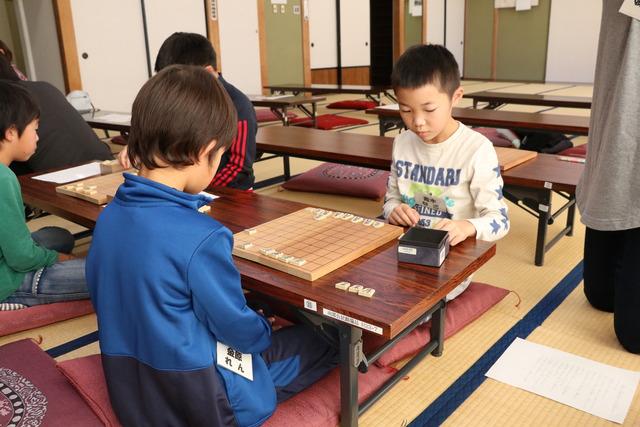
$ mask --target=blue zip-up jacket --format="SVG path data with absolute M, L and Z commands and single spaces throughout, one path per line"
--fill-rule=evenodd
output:
M 103 364 L 112 406 L 124 426 L 189 425 L 227 425 L 256 426 L 264 422 L 275 410 L 277 393 L 261 354 L 271 343 L 271 329 L 267 320 L 248 307 L 241 288 L 240 277 L 232 258 L 233 239 L 230 231 L 209 216 L 196 210 L 211 201 L 205 196 L 188 194 L 138 176 L 125 174 L 125 181 L 98 219 L 86 265 L 86 278 L 98 321 Z M 239 351 L 253 354 L 253 382 L 216 365 L 216 344 L 217 340 Z

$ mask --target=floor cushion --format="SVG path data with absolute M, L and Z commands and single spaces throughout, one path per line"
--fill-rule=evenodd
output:
M 587 152 L 587 144 L 583 144 L 581 145 L 572 147 L 559 152 L 558 155 L 571 156 L 575 157 L 586 158 Z
M 103 425 L 68 381 L 56 368 L 55 361 L 31 340 L 24 339 L 0 347 L 0 425 L 33 426 L 99 426 Z
M 58 368 L 67 378 L 85 400 L 86 402 L 105 426 L 112 427 L 117 427 L 121 425 L 118 420 L 111 406 L 108 394 L 107 386 L 103 371 L 101 360 L 101 356 L 96 354 L 89 356 L 68 360 L 58 363 Z
M 455 299 L 447 303 L 445 325 L 445 339 L 453 335 L 475 320 L 505 297 L 510 291 L 482 283 L 472 282 L 466 290 Z M 379 366 L 387 366 L 417 353 L 423 348 L 430 339 L 430 333 L 431 321 L 419 326 L 397 343 L 380 357 L 376 362 Z M 385 343 L 376 336 L 367 334 L 364 341 L 366 354 Z
M 360 110 L 364 110 L 376 108 L 379 105 L 376 102 L 367 100 L 346 100 L 342 101 L 339 101 L 328 104 L 325 108 L 332 109 L 337 109 Z
M 294 177 L 281 186 L 287 190 L 312 192 L 343 195 L 379 200 L 385 195 L 389 172 L 375 169 L 331 163 L 324 163 L 314 168 Z
M 93 312 L 93 308 L 89 300 L 73 301 L 39 305 L 18 310 L 6 311 L 0 311 L 0 337 L 18 332 L 35 328 L 66 320 L 82 316 Z
M 275 413 L 264 425 L 274 427 L 299 427 L 304 420 L 304 427 L 334 426 L 338 424 L 340 408 L 340 396 L 339 369 L 336 368 L 328 375 L 309 388 L 278 406 Z M 120 425 L 111 407 L 99 354 L 60 362 L 58 367 L 76 388 L 103 423 L 107 426 L 115 427 Z M 359 390 L 359 402 L 363 401 L 382 385 L 396 370 L 372 366 L 366 374 L 358 374 Z
M 256 113 L 257 122 L 261 123 L 262 122 L 279 121 L 282 119 L 277 115 L 270 109 L 264 108 L 258 108 L 260 109 L 255 109 Z M 287 116 L 289 119 L 296 118 L 298 115 L 292 112 L 287 112 Z
M 502 147 L 506 147 L 513 148 L 514 146 L 513 142 L 497 129 L 495 128 L 477 127 L 472 129 L 480 133 L 484 136 L 491 141 L 494 146 Z
M 348 117 L 330 114 L 317 115 L 317 129 L 329 130 L 349 126 L 368 124 L 367 120 Z M 298 126 L 309 127 L 313 127 L 313 120 L 307 116 L 290 119 L 290 124 L 294 124 Z

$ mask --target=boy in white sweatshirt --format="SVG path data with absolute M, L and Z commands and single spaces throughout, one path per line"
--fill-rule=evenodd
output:
M 391 170 L 384 206 L 384 215 L 392 225 L 417 226 L 449 231 L 449 243 L 454 246 L 472 236 L 480 240 L 495 241 L 505 236 L 509 228 L 508 210 L 502 194 L 503 183 L 496 153 L 490 140 L 452 118 L 452 109 L 463 95 L 458 66 L 453 56 L 445 47 L 438 45 L 418 45 L 410 48 L 399 58 L 393 69 L 391 80 L 399 104 L 400 114 L 407 129 L 394 139 Z M 471 281 L 470 276 L 446 297 L 451 300 L 463 292 Z

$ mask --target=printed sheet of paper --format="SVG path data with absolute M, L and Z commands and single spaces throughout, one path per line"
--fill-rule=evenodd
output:
M 619 10 L 619 12 L 629 16 L 635 19 L 640 20 L 640 3 L 637 2 L 637 0 L 625 0 Z
M 97 117 L 98 120 L 106 122 L 117 123 L 129 123 L 131 120 L 131 115 L 129 114 L 124 114 L 113 113 L 109 114 L 105 114 L 107 115 Z
M 526 11 L 531 9 L 532 5 L 532 4 L 531 0 L 516 0 L 516 2 L 515 7 L 516 11 Z
M 93 176 L 100 175 L 100 162 L 94 162 L 89 164 L 62 170 L 33 177 L 33 179 L 61 184 L 62 184 L 87 178 Z
M 591 414 L 620 424 L 624 422 L 640 379 L 640 372 L 631 371 L 611 366 L 545 346 L 517 338 L 489 370 L 485 376 L 573 407 Z

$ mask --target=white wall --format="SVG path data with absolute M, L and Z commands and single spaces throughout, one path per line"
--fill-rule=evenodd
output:
M 222 71 L 224 78 L 246 94 L 260 94 L 262 90 L 261 77 L 257 1 L 253 0 L 218 0 L 218 13 Z
M 459 66 L 461 76 L 463 73 L 464 46 L 465 20 L 465 0 L 447 0 L 446 27 L 446 46 L 453 54 Z
M 57 87 L 64 94 L 65 89 L 61 58 L 54 13 L 51 1 L 31 0 L 15 0 L 14 4 L 19 25 L 23 50 L 25 54 L 26 72 L 32 80 L 39 80 L 46 81 Z
M 153 71 L 157 54 L 161 46 L 165 39 L 175 32 L 187 32 L 200 34 L 206 37 L 206 14 L 204 2 L 200 0 L 145 0 L 145 14 L 146 14 L 149 43 L 150 63 Z M 234 3 L 243 3 L 248 0 L 235 0 Z M 218 3 L 223 3 L 223 1 L 218 1 Z M 136 0 L 134 3 L 139 4 Z M 253 1 L 255 7 L 255 1 Z
M 337 67 L 337 30 L 336 7 L 335 0 L 309 0 L 309 31 L 310 53 L 310 69 L 329 68 L 333 68 Z
M 370 9 L 369 0 L 343 0 L 341 3 L 340 15 L 341 37 L 341 63 L 342 67 L 370 66 Z
M 444 30 L 445 0 L 422 0 L 427 2 L 427 27 L 426 42 L 432 44 L 444 44 Z
M 140 88 L 148 78 L 141 7 L 139 2 L 128 0 L 71 0 L 71 5 L 83 91 L 88 91 L 94 104 L 98 109 L 126 112 L 131 111 L 132 103 Z M 82 58 L 84 53 L 88 58 Z
M 593 83 L 597 51 L 602 4 L 602 0 L 553 0 L 551 4 L 549 36 L 547 55 L 546 82 L 570 82 Z

